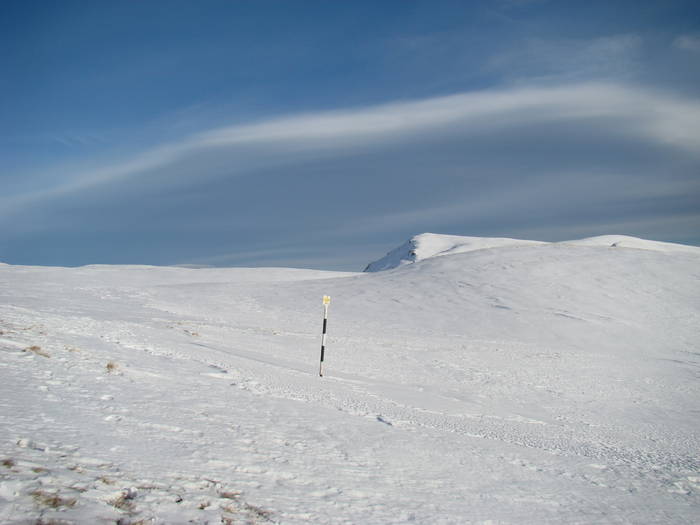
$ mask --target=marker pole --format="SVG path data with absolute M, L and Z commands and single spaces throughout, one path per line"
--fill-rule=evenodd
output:
M 324 312 L 323 327 L 322 331 L 321 350 L 320 356 L 319 375 L 321 378 L 323 375 L 323 365 L 325 349 L 326 335 L 328 313 L 328 309 L 330 302 L 330 296 L 324 296 L 323 298 Z

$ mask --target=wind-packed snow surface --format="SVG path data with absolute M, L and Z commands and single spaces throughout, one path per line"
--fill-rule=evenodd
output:
M 476 249 L 421 260 L 386 272 L 352 274 L 284 269 L 200 269 L 99 266 L 68 269 L 0 265 L 0 523 L 424 523 L 696 523 L 700 521 L 700 249 L 616 236 L 567 243 L 493 242 L 471 238 Z M 323 294 L 331 295 L 324 377 L 318 376 Z M 431 237 L 445 246 L 431 255 L 449 251 L 450 238 Z

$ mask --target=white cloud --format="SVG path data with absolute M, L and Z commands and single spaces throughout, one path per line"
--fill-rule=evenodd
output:
M 618 119 L 619 131 L 640 135 L 652 141 L 674 145 L 693 152 L 700 152 L 700 101 L 681 98 L 612 84 L 588 83 L 555 87 L 535 87 L 475 92 L 415 101 L 397 103 L 354 110 L 302 115 L 272 120 L 256 124 L 221 128 L 198 135 L 189 143 L 190 147 L 202 148 L 254 144 L 288 144 L 314 150 L 329 145 L 343 147 L 356 144 L 374 144 L 378 141 L 394 141 L 413 134 L 459 125 L 461 130 L 479 132 L 485 129 L 549 121 L 587 119 L 594 117 L 609 117 Z
M 23 208 L 28 203 L 57 197 L 104 183 L 136 176 L 167 167 L 189 155 L 213 149 L 244 150 L 251 147 L 260 147 L 258 157 L 274 159 L 293 152 L 342 151 L 350 148 L 375 147 L 437 132 L 476 134 L 518 126 L 547 122 L 573 122 L 604 118 L 608 128 L 601 132 L 625 135 L 653 143 L 671 146 L 694 155 L 700 155 L 700 101 L 621 85 L 601 83 L 584 83 L 572 85 L 527 87 L 473 92 L 413 101 L 406 101 L 363 108 L 296 115 L 249 124 L 229 126 L 198 133 L 177 142 L 156 147 L 128 160 L 66 176 L 57 185 L 23 195 L 7 196 L 0 201 L 0 209 L 10 213 Z

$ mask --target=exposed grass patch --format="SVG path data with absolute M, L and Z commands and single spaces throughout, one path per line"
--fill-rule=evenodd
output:
M 50 358 L 50 355 L 39 346 L 35 345 L 31 345 L 33 346 L 28 347 L 23 350 L 25 352 L 30 352 L 43 357 Z
M 40 504 L 51 508 L 72 507 L 76 504 L 76 498 L 63 498 L 57 493 L 51 493 L 40 490 L 34 490 L 31 494 L 35 501 Z
M 113 499 L 108 501 L 109 504 L 120 510 L 127 512 L 133 512 L 135 505 L 131 498 L 126 491 L 119 496 Z
M 16 463 L 15 462 L 14 460 L 10 458 L 5 458 L 7 459 L 3 459 L 0 463 L 4 466 L 8 468 L 10 468 L 14 467 Z
M 118 364 L 112 361 L 111 361 L 107 363 L 106 368 L 107 372 L 109 373 L 113 373 L 117 372 L 119 368 Z
M 272 512 L 250 504 L 246 503 L 245 506 L 245 510 L 249 512 L 254 518 L 258 518 L 264 521 L 271 521 Z

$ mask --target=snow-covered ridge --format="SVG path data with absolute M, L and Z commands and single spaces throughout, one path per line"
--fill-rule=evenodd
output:
M 585 246 L 599 246 L 619 248 L 628 248 L 639 249 L 663 252 L 682 252 L 700 254 L 700 247 L 659 241 L 648 240 L 631 236 L 619 235 L 603 235 L 578 240 L 564 241 L 557 244 L 563 244 Z
M 700 254 L 700 247 L 690 246 L 665 242 L 647 240 L 623 235 L 606 235 L 555 243 L 540 241 L 505 238 L 495 238 L 445 235 L 430 233 L 424 233 L 413 237 L 403 244 L 387 253 L 384 257 L 367 265 L 363 271 L 368 272 L 376 272 L 391 269 L 430 258 L 485 249 L 519 246 L 526 246 L 550 244 L 561 244 L 583 246 L 595 246 L 621 248 L 629 248 L 668 252 L 690 252 Z

